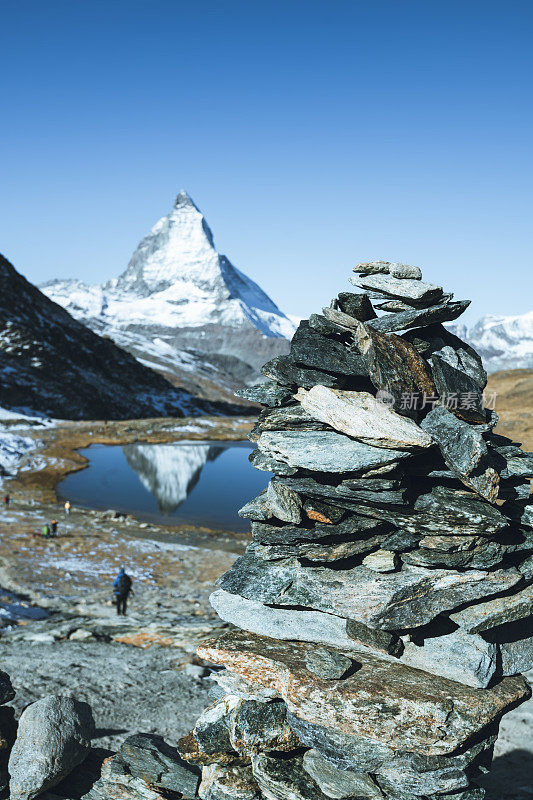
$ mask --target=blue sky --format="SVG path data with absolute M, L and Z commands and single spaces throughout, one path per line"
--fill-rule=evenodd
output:
M 532 186 L 532 5 L 528 2 L 414 1 L 206 0 L 197 3 L 161 0 L 0 0 L 0 93 L 2 113 L 0 140 L 0 249 L 33 283 L 64 276 L 99 282 L 122 272 L 139 240 L 170 207 L 179 189 L 186 188 L 206 215 L 219 249 L 256 281 L 289 313 L 306 315 L 349 286 L 347 279 L 353 263 L 378 257 L 421 265 L 425 276 L 474 301 L 467 322 L 485 313 L 522 313 L 533 308 L 531 248 Z

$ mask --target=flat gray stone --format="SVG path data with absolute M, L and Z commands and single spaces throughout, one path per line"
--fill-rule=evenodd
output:
M 90 706 L 66 696 L 56 695 L 49 695 L 27 707 L 20 716 L 17 738 L 9 757 L 10 791 L 11 800 L 31 800 L 47 789 L 54 787 L 84 760 L 91 747 L 91 739 L 94 733 L 94 723 Z
M 405 505 L 409 495 L 409 486 L 396 478 L 391 479 L 375 477 L 348 478 L 336 484 L 330 483 L 323 483 L 311 477 L 294 478 L 289 476 L 289 479 L 283 479 L 283 483 L 303 495 L 314 497 L 322 497 L 328 500 L 333 504 L 339 506 L 343 499 L 356 503 L 368 501 L 383 505 Z M 347 509 L 352 508 L 352 504 L 344 505 Z M 393 462 L 392 467 L 397 463 Z
M 453 756 L 427 756 L 409 753 L 397 754 L 389 761 L 384 763 L 378 770 L 376 778 L 382 788 L 395 797 L 441 796 L 453 800 L 461 790 L 470 790 L 472 786 L 470 779 L 473 771 L 480 767 L 486 768 L 490 766 L 492 751 L 497 735 L 493 733 L 460 754 Z
M 349 618 L 346 622 L 346 634 L 357 643 L 396 657 L 400 657 L 404 649 L 404 645 L 401 639 L 396 635 L 388 631 L 380 630 L 366 626 L 355 620 Z
M 159 736 L 148 734 L 137 734 L 127 738 L 121 746 L 114 760 L 121 763 L 127 768 L 127 773 L 133 778 L 139 778 L 144 780 L 152 787 L 167 789 L 191 797 L 195 797 L 200 779 L 200 770 L 184 761 L 180 756 L 176 748 L 169 745 Z
M 342 679 L 347 672 L 352 668 L 354 662 L 346 656 L 334 650 L 321 647 L 313 650 L 307 653 L 305 663 L 307 669 L 318 677 L 325 680 L 337 680 Z
M 418 280 L 422 280 L 422 273 L 419 267 L 409 265 L 399 262 L 376 261 L 357 264 L 352 270 L 360 275 L 388 274 L 398 278 L 402 278 Z
M 266 501 L 266 490 L 264 490 L 256 497 L 251 500 L 238 510 L 238 514 L 240 517 L 257 521 L 264 521 L 272 518 L 272 514 Z
M 341 388 L 345 385 L 346 380 L 340 372 L 333 373 L 315 368 L 308 368 L 297 363 L 289 356 L 278 356 L 265 364 L 261 368 L 262 373 L 268 378 L 284 386 L 296 388 L 297 386 L 301 386 L 305 388 L 310 388 L 314 385 L 319 384 L 330 386 L 335 386 Z
M 520 562 L 518 566 L 519 570 L 526 580 L 533 580 L 533 554 L 532 554 Z
M 488 457 L 488 450 L 486 444 L 481 435 L 473 426 L 461 420 L 447 409 L 441 406 L 436 406 L 426 416 L 420 425 L 437 443 L 446 463 L 465 485 L 473 489 L 485 499 L 493 503 L 498 496 L 499 476 L 493 467 L 484 463 Z
M 421 538 L 418 543 L 422 548 L 448 552 L 458 552 L 472 549 L 484 540 L 479 536 L 440 535 L 426 536 Z
M 301 511 L 302 503 L 301 499 L 297 493 L 282 483 L 275 481 L 270 481 L 267 488 L 266 497 L 266 502 L 272 515 L 283 522 L 298 524 L 301 519 Z
M 371 553 L 363 559 L 363 566 L 375 572 L 383 573 L 395 572 L 400 562 L 395 552 L 382 549 L 380 549 Z
M 353 348 L 358 351 L 366 364 L 370 380 L 379 393 L 380 401 L 387 402 L 398 414 L 418 420 L 419 410 L 423 396 L 434 396 L 435 388 L 429 367 L 411 343 L 398 336 L 384 334 L 375 327 L 379 320 L 358 324 L 353 333 Z M 409 402 L 402 402 L 406 396 Z
M 275 544 L 265 545 L 256 542 L 249 546 L 251 552 L 259 558 L 269 561 L 296 557 L 317 563 L 331 563 L 367 553 L 379 547 L 386 535 L 383 531 L 378 535 L 363 539 L 354 539 L 350 537 L 344 540 L 340 540 L 321 542 L 296 542 L 288 544 Z
M 199 717 L 191 733 L 179 740 L 178 745 L 179 753 L 186 761 L 203 766 L 214 763 L 225 764 L 241 763 L 238 755 L 233 746 L 230 736 L 230 717 L 241 702 L 241 698 L 231 695 L 225 695 L 216 702 L 208 706 Z
M 280 385 L 275 381 L 268 381 L 262 384 L 237 390 L 235 393 L 239 397 L 271 407 L 278 407 L 292 401 L 292 395 L 290 390 L 285 386 Z
M 236 561 L 228 572 L 219 579 L 218 585 L 227 592 L 272 605 L 299 606 L 359 621 L 368 626 L 388 630 L 397 630 L 425 625 L 442 612 L 452 610 L 460 605 L 506 591 L 522 579 L 521 573 L 514 569 L 489 572 L 472 570 L 463 573 L 446 570 L 403 566 L 401 571 L 389 574 L 376 573 L 361 566 L 346 570 L 333 570 L 322 567 L 303 567 L 297 561 L 273 562 L 263 561 L 247 554 Z
M 290 759 L 281 759 L 269 754 L 262 753 L 252 757 L 252 763 L 253 773 L 265 800 L 327 800 L 327 796 L 322 793 L 318 786 L 308 773 L 302 768 L 302 759 L 299 755 Z
M 501 656 L 501 665 L 502 675 L 506 676 L 515 675 L 528 671 L 533 668 L 533 635 L 528 637 L 510 642 L 503 642 L 499 645 Z
M 374 310 L 367 294 L 357 294 L 349 292 L 340 292 L 334 302 L 335 309 L 330 310 L 337 310 L 346 315 L 361 321 L 366 321 L 377 316 Z
M 481 632 L 502 624 L 530 617 L 533 613 L 533 584 L 511 595 L 472 605 L 450 615 L 451 619 L 463 629 L 471 633 Z
M 296 398 L 311 417 L 329 425 L 336 430 L 367 444 L 387 449 L 408 450 L 430 447 L 433 443 L 431 435 L 427 434 L 412 420 L 401 416 L 367 392 L 359 392 L 336 390 L 322 386 L 316 386 L 308 391 L 299 388 Z
M 251 682 L 236 674 L 224 669 L 213 673 L 210 677 L 222 691 L 222 695 L 227 694 L 233 694 L 237 695 L 242 699 L 248 699 L 260 702 L 266 703 L 279 698 L 281 696 L 276 691 L 262 686 L 260 684 Z M 219 700 L 221 695 L 214 698 Z
M 302 767 L 311 777 L 327 797 L 336 800 L 342 800 L 356 797 L 371 800 L 378 800 L 384 796 L 372 778 L 366 773 L 357 773 L 339 769 L 323 758 L 318 751 L 312 749 L 303 754 Z
M 419 279 L 397 278 L 392 275 L 374 274 L 374 275 L 350 278 L 350 282 L 358 287 L 376 292 L 388 298 L 401 300 L 409 305 L 418 306 L 425 306 L 437 303 L 444 293 L 442 287 L 423 282 Z
M 474 471 L 488 454 L 487 446 L 483 438 L 474 427 L 459 419 L 447 409 L 441 406 L 435 406 L 420 423 L 420 427 L 428 432 L 438 445 L 448 466 L 459 476 L 466 476 Z
M 393 757 L 394 753 L 393 749 L 382 743 L 372 740 L 360 735 L 352 735 L 337 729 L 310 722 L 296 715 L 289 710 L 287 714 L 287 721 L 302 743 L 308 747 L 316 749 L 322 758 L 332 765 L 340 769 L 353 771 L 357 774 L 363 772 L 374 773 L 385 762 Z
M 257 425 L 252 433 L 249 437 L 252 441 L 256 441 L 262 430 L 322 430 L 327 429 L 325 425 L 312 418 L 299 404 L 277 408 L 263 409 L 259 415 Z M 253 432 L 257 430 L 257 435 Z
M 239 516 L 257 521 L 264 521 L 274 517 L 282 521 L 297 524 L 301 521 L 301 513 L 302 501 L 297 493 L 283 484 L 272 480 L 265 491 L 248 503 L 238 511 Z
M 363 361 L 357 353 L 347 347 L 345 343 L 336 337 L 326 336 L 310 325 L 310 321 L 304 320 L 300 324 L 292 339 L 291 344 L 290 357 L 291 361 L 308 369 L 315 369 L 323 372 L 337 374 L 347 378 L 358 378 L 367 376 L 367 370 Z M 297 385 L 302 385 L 298 380 Z
M 272 472 L 276 475 L 283 476 L 290 476 L 298 474 L 298 469 L 276 459 L 271 456 L 263 453 L 258 449 L 250 453 L 249 460 L 253 467 L 262 471 Z
M 398 300 L 387 300 L 389 301 L 379 302 L 375 304 L 375 307 L 381 310 L 389 312 L 399 312 L 408 311 L 412 310 L 412 306 Z
M 332 431 L 302 433 L 289 431 L 283 432 L 267 431 L 262 433 L 258 441 L 258 446 L 262 453 L 278 461 L 282 461 L 293 467 L 329 473 L 358 472 L 375 467 L 389 464 L 404 458 L 409 455 L 406 451 L 379 448 L 355 441 L 346 436 Z
M 405 563 L 422 567 L 441 567 L 451 569 L 489 569 L 504 563 L 508 550 L 505 546 L 491 540 L 486 539 L 476 547 L 470 550 L 464 550 L 453 552 L 446 552 L 433 549 L 418 548 L 409 552 L 402 554 L 401 558 Z
M 486 421 L 482 391 L 477 381 L 461 370 L 454 367 L 435 353 L 431 356 L 432 373 L 437 391 L 441 398 L 446 398 L 446 402 L 453 403 L 453 410 L 456 415 L 469 422 L 482 423 Z
M 520 455 L 515 455 L 504 458 L 505 462 L 505 467 L 500 473 L 502 478 L 514 477 L 523 478 L 533 478 L 533 454 L 522 452 Z
M 290 525 L 279 526 L 261 522 L 252 521 L 252 531 L 254 542 L 268 545 L 275 544 L 293 544 L 302 543 L 307 544 L 326 540 L 330 543 L 337 542 L 344 542 L 350 535 L 355 541 L 385 534 L 391 527 L 379 519 L 366 518 L 353 514 L 334 525 L 327 523 L 318 523 L 312 526 L 312 521 L 308 522 L 311 527 L 294 526 Z
M 474 382 L 476 388 L 482 391 L 485 387 L 487 382 L 487 374 L 483 367 L 481 357 L 471 348 L 465 343 L 455 337 L 446 330 L 444 334 L 445 338 L 439 350 L 432 347 L 431 358 L 436 357 L 457 371 L 465 375 Z M 448 344 L 444 342 L 450 342 L 453 344 Z
M 280 700 L 269 702 L 260 702 L 252 700 L 241 700 L 233 712 L 229 721 L 230 729 L 230 739 L 235 750 L 242 755 L 249 756 L 262 751 L 288 752 L 300 748 L 300 742 L 286 721 L 287 711 L 285 703 Z
M 484 536 L 491 536 L 508 526 L 508 520 L 499 510 L 480 499 L 470 492 L 439 487 L 435 487 L 430 493 L 418 497 L 415 503 L 415 514 L 410 517 L 397 512 L 389 515 L 392 521 L 412 533 L 461 535 Z
M 471 301 L 446 301 L 434 306 L 397 313 L 385 314 L 374 320 L 370 320 L 367 324 L 375 330 L 384 333 L 394 332 L 427 325 L 455 320 L 469 307 Z
M 271 607 L 255 600 L 249 600 L 219 589 L 210 596 L 210 603 L 222 620 L 248 631 L 282 640 L 307 641 L 314 642 L 356 652 L 361 649 L 360 639 L 351 638 L 346 632 L 346 620 L 340 617 L 318 611 L 292 610 Z
M 495 644 L 487 642 L 479 635 L 466 633 L 460 629 L 446 635 L 425 638 L 421 647 L 412 642 L 404 642 L 404 651 L 400 661 L 413 667 L 454 680 L 471 687 L 484 688 L 488 686 L 498 667 L 498 648 Z

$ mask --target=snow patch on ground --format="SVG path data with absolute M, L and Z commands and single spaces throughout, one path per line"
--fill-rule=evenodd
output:
M 0 429 L 0 485 L 1 487 L 3 477 L 15 475 L 22 459 L 36 444 L 35 440 L 30 437 L 24 436 Z
M 2 486 L 3 478 L 14 476 L 17 472 L 24 457 L 32 450 L 39 446 L 39 442 L 24 433 L 37 428 L 47 428 L 52 427 L 56 424 L 55 420 L 40 418 L 21 414 L 0 407 L 0 486 Z M 30 468 L 38 468 L 38 460 Z

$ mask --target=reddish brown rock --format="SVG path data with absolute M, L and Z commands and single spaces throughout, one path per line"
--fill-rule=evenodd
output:
M 479 690 L 372 655 L 356 654 L 360 666 L 345 679 L 335 681 L 318 679 L 305 666 L 306 655 L 315 647 L 311 644 L 282 642 L 242 632 L 233 632 L 215 640 L 210 640 L 201 645 L 198 652 L 201 657 L 228 668 L 251 682 L 276 691 L 285 701 L 290 712 L 308 722 L 349 734 L 362 736 L 394 749 L 436 755 L 451 753 L 466 743 L 504 713 L 530 696 L 531 691 L 527 682 L 522 676 L 504 679 L 492 689 Z

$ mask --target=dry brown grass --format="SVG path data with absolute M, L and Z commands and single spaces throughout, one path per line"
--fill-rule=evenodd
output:
M 496 392 L 496 410 L 500 419 L 495 431 L 520 443 L 526 451 L 533 451 L 533 369 L 517 369 L 497 372 L 489 376 L 487 392 Z

